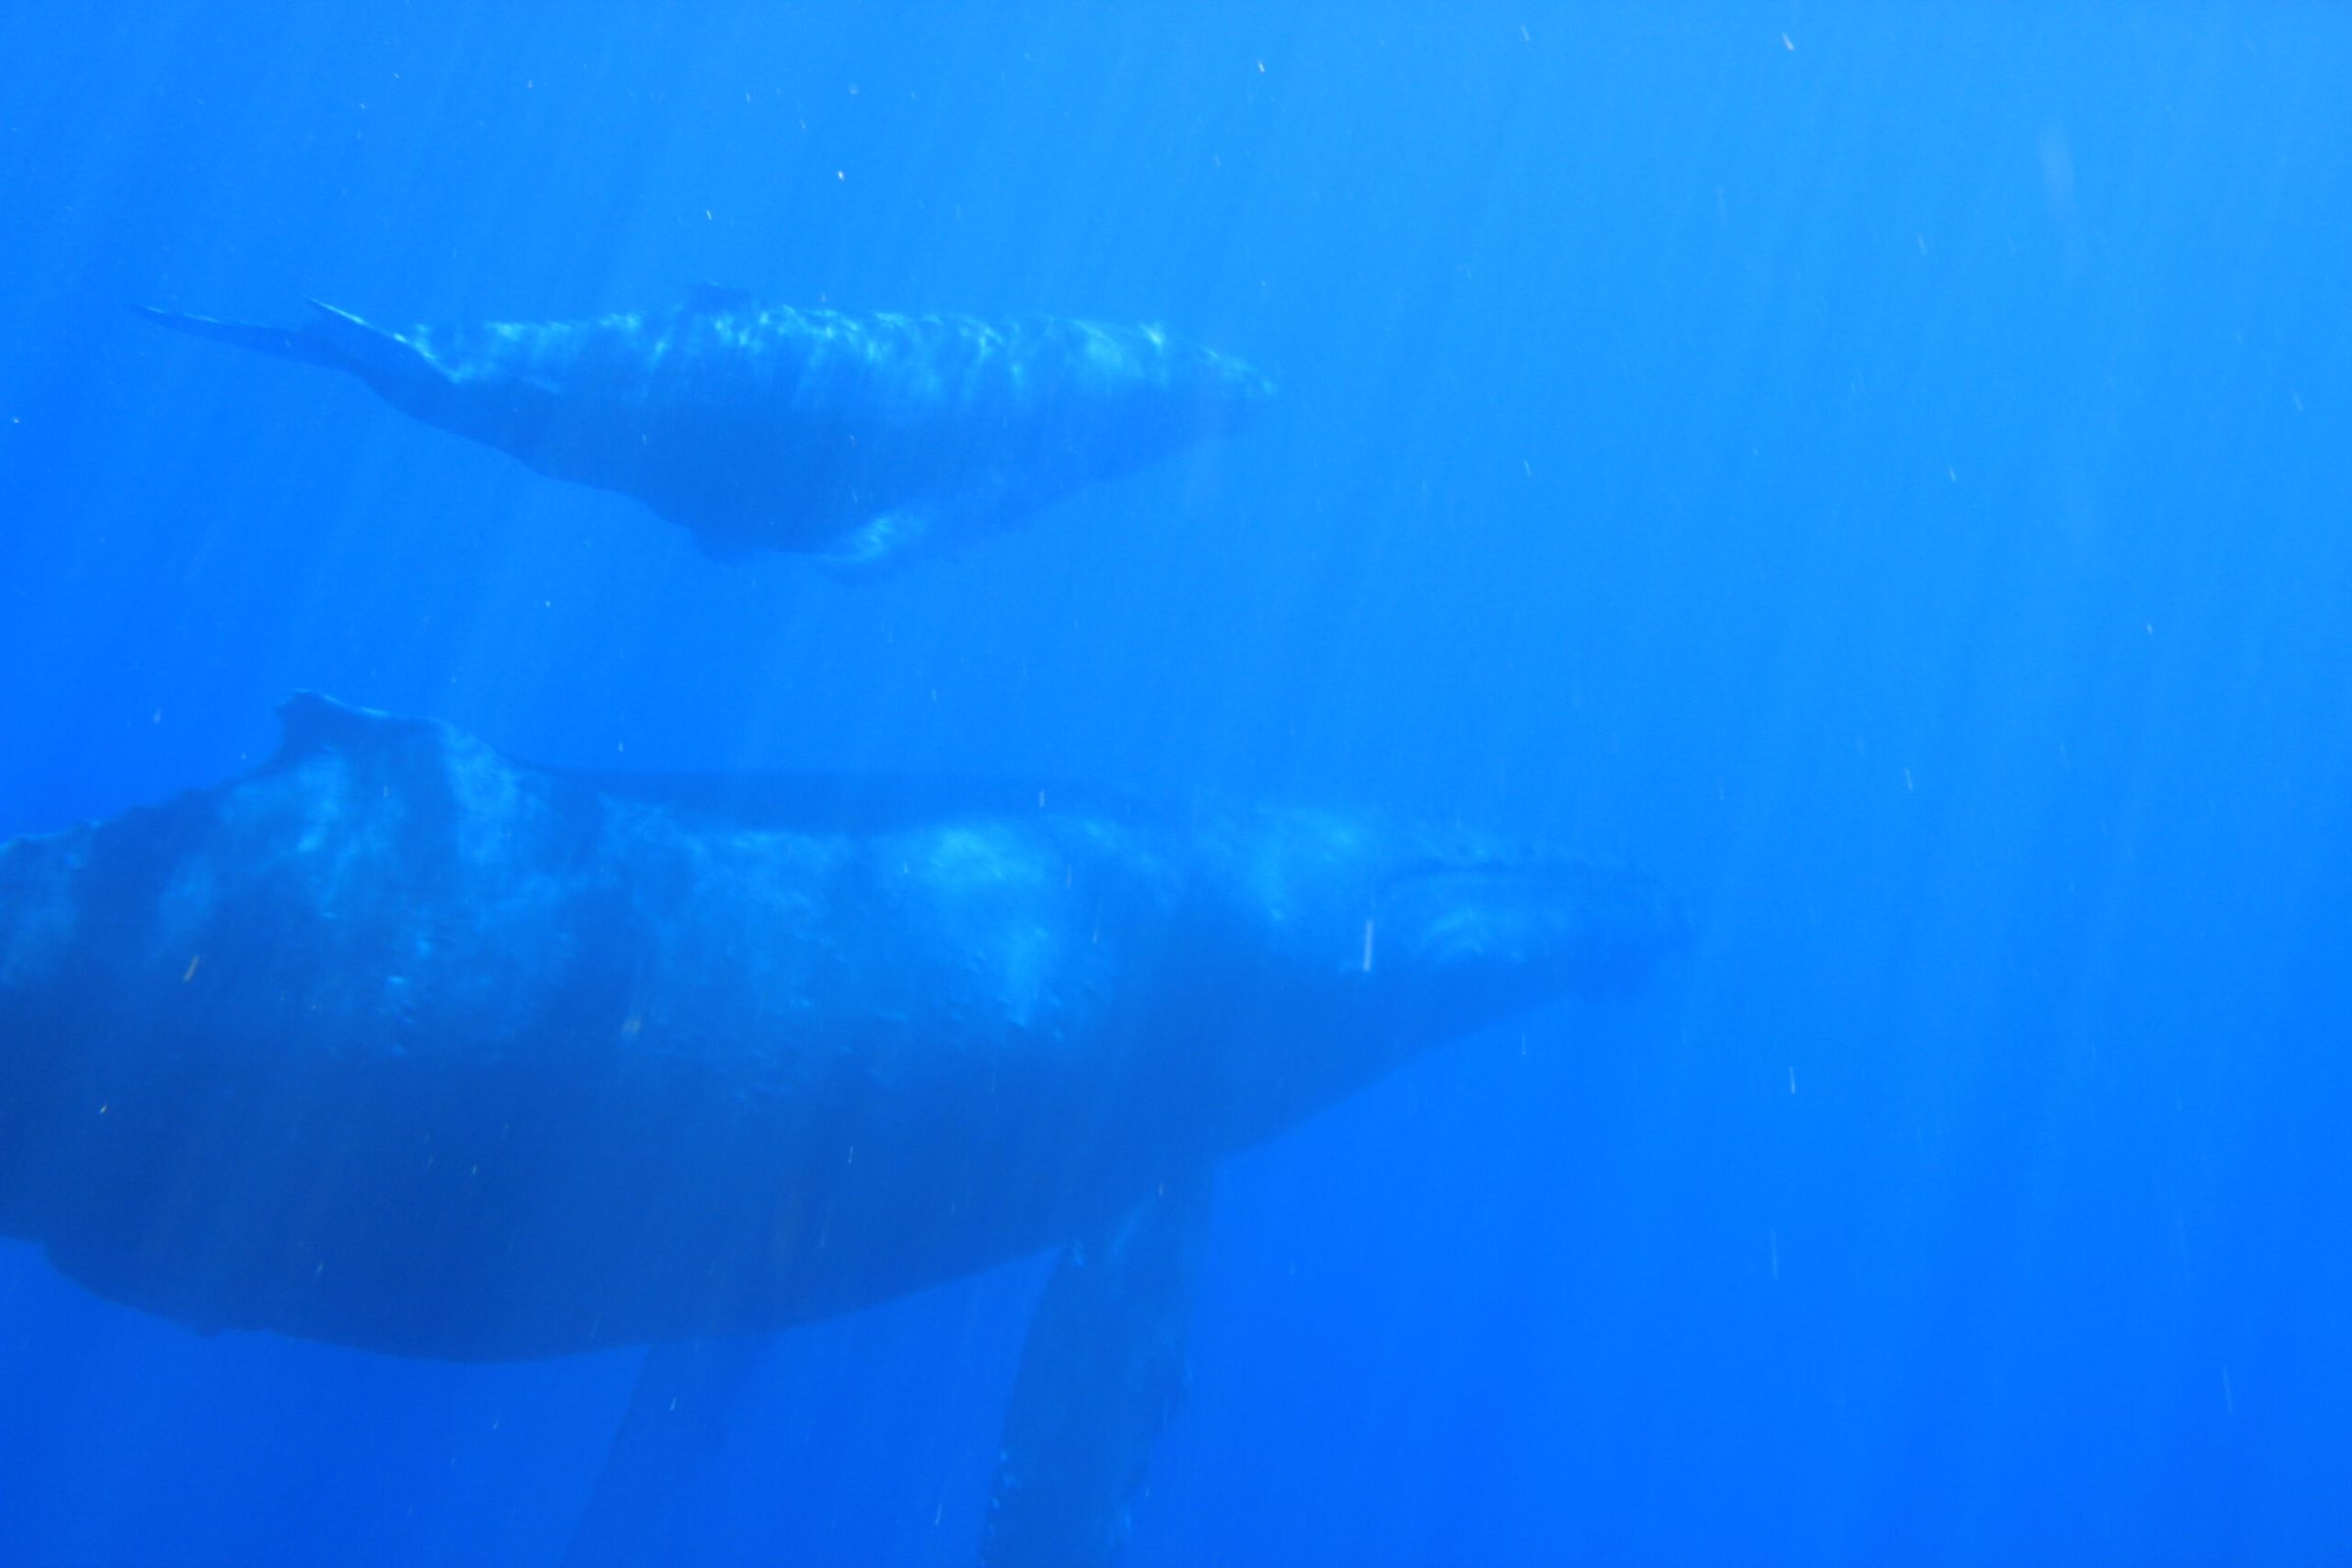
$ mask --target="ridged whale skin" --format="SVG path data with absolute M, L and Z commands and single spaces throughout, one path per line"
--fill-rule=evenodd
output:
M 1202 437 L 1238 430 L 1273 392 L 1270 380 L 1249 365 L 1152 327 L 1039 317 L 994 320 L 959 315 L 862 315 L 760 305 L 738 291 L 705 287 L 673 310 L 565 321 L 382 328 L 322 303 L 302 326 L 252 325 L 141 308 L 146 317 L 177 330 L 352 373 L 406 415 L 504 451 L 541 473 L 627 495 L 685 528 L 720 558 L 773 549 L 851 568 L 886 566 L 1006 529 L 1073 490 L 1136 470 Z
M 1074 792 L 812 775 L 745 780 L 568 772 L 515 762 L 453 729 L 302 697 L 285 705 L 279 753 L 246 776 L 113 819 L 0 846 L 0 1230 L 41 1243 L 60 1270 L 106 1296 L 208 1329 L 263 1329 L 411 1355 L 504 1359 L 771 1328 L 858 1307 L 1110 1226 L 1137 1203 L 1327 1104 L 1420 1050 L 1545 1001 L 1630 986 L 1682 938 L 1675 903 L 1641 875 L 1342 813 L 1251 807 L 1158 814 Z

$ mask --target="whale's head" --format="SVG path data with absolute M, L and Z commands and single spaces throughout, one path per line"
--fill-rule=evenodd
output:
M 1663 956 L 1688 942 L 1690 926 L 1681 904 L 1659 884 L 1636 872 L 1531 852 L 1484 852 L 1420 858 L 1388 869 L 1377 890 L 1367 939 L 1368 982 L 1463 1025 L 1475 1026 L 1555 998 L 1593 999 L 1628 990 L 1642 980 Z
M 1690 920 L 1679 901 L 1657 882 L 1637 872 L 1456 831 L 1407 829 L 1335 813 L 1257 810 L 1213 836 L 1221 920 L 1245 945 L 1226 961 L 1231 984 L 1202 989 L 1199 1028 L 1237 1043 L 1227 1066 L 1245 1119 L 1264 1105 L 1269 1122 L 1344 1093 L 1419 1051 L 1550 1002 L 1603 997 L 1637 986 L 1690 938 Z
M 1237 433 L 1247 427 L 1275 397 L 1274 379 L 1242 358 L 1190 341 L 1157 325 L 1127 326 L 1086 321 L 1052 321 L 1041 330 L 1041 349 L 1052 348 L 1053 374 L 1029 379 L 1053 413 L 1054 456 L 1063 464 L 1082 461 L 1108 475 L 1207 438 Z

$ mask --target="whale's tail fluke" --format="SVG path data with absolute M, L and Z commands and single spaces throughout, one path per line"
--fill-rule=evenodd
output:
M 133 307 L 143 318 L 172 329 L 287 359 L 335 368 L 349 368 L 346 360 L 320 333 L 310 329 L 257 325 L 177 313 L 143 305 Z
M 398 405 L 419 414 L 413 400 L 432 394 L 447 378 L 416 342 L 315 298 L 308 302 L 318 314 L 316 319 L 301 327 L 282 327 L 222 320 L 140 306 L 134 308 L 148 319 L 179 331 L 278 357 L 353 372 Z

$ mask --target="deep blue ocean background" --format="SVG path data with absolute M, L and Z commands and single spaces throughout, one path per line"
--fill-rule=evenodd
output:
M 1699 942 L 1643 995 L 1466 1039 L 1227 1168 L 1194 1332 L 1194 1389 L 1136 1513 L 1132 1564 L 2352 1562 L 2352 11 L 2331 5 L 509 6 L 148 3 L 0 11 L 0 834 L 44 830 L 229 776 L 274 745 L 273 704 L 299 687 L 451 721 L 526 758 L 647 767 L 863 766 L 1080 777 L 1134 790 L 1366 802 L 1623 856 L 1690 900 Z M 707 280 L 794 304 L 1158 320 L 1277 373 L 1283 397 L 1255 430 L 1061 503 L 1019 533 L 878 582 L 844 583 L 778 556 L 719 564 L 651 514 L 398 416 L 356 382 L 153 330 L 127 305 L 291 322 L 310 294 L 385 322 L 543 318 L 667 305 Z M 461 1367 L 185 1328 L 102 1302 L 0 1243 L 0 1562 L 551 1564 L 562 1555 L 627 1398 L 636 1356 Z M 968 1563 L 1040 1259 L 778 1340 L 665 1527 L 677 1562 Z

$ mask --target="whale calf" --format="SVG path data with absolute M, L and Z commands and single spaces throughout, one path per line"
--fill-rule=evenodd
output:
M 1635 985 L 1684 935 L 1675 901 L 1642 875 L 1351 814 L 1247 805 L 1157 811 L 1077 790 L 812 774 L 740 779 L 571 771 L 520 763 L 451 728 L 298 696 L 283 707 L 280 749 L 251 773 L 154 807 L 0 847 L 0 1232 L 38 1242 L 61 1271 L 105 1296 L 205 1329 L 266 1330 L 406 1355 L 475 1359 L 547 1356 L 645 1341 L 692 1345 L 845 1312 L 1044 1249 L 1065 1248 L 1036 1315 L 1006 1423 L 986 1560 L 1001 1564 L 1109 1560 L 1151 1444 L 1182 1385 L 1182 1322 L 1215 1158 L 1274 1135 L 1423 1049 L 1533 1005 Z
M 502 450 L 542 473 L 634 497 L 721 558 L 775 549 L 853 568 L 886 565 L 1005 529 L 1072 490 L 1127 473 L 1202 437 L 1238 429 L 1272 391 L 1268 378 L 1243 362 L 1148 327 L 1038 317 L 996 321 L 960 315 L 867 315 L 761 306 L 737 291 L 704 287 L 674 310 L 566 321 L 384 329 L 323 303 L 298 327 L 254 326 L 140 307 L 152 320 L 189 333 L 353 373 L 404 414 Z

